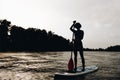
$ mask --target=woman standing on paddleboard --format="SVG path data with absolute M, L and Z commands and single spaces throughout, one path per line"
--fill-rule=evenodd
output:
M 85 61 L 83 53 L 83 47 L 82 40 L 84 35 L 84 31 L 79 29 L 81 28 L 81 24 L 80 23 L 76 23 L 76 21 L 73 21 L 73 24 L 70 28 L 70 29 L 73 33 L 74 37 L 75 35 L 74 42 L 74 62 L 75 66 L 74 70 L 76 73 L 77 67 L 77 51 L 79 51 L 81 58 L 83 70 L 82 68 L 82 71 L 86 70 L 85 69 Z

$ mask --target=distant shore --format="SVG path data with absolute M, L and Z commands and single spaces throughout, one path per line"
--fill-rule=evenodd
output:
M 84 48 L 84 51 L 118 51 L 119 53 L 120 49 L 120 45 L 114 45 L 116 46 L 111 46 L 104 49 L 103 48 L 93 49 L 88 48 Z
M 117 46 L 111 46 L 104 49 L 102 48 L 94 49 L 88 48 L 84 48 L 84 51 L 104 51 L 108 52 L 106 51 L 113 52 L 120 52 L 120 45 L 115 45 Z M 42 50 L 44 51 L 39 50 L 35 51 L 37 50 L 29 50 L 31 51 L 27 50 L 19 50 L 21 51 L 17 50 L 5 51 L 0 51 L 1 52 L 59 52 L 68 51 L 72 51 L 70 49 L 68 50 Z

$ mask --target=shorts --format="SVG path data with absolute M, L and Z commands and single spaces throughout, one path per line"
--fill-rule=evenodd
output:
M 80 42 L 74 42 L 74 50 L 77 50 L 78 51 L 83 49 L 83 46 L 82 41 L 78 41 Z

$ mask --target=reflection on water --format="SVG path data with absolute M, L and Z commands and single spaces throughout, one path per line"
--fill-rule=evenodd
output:
M 120 52 L 85 52 L 86 66 L 89 65 L 95 65 L 99 66 L 99 70 L 96 72 L 89 74 L 88 74 L 84 76 L 74 77 L 60 78 L 54 77 L 54 73 L 59 72 L 65 72 L 67 69 L 67 64 L 70 57 L 70 52 L 42 52 L 40 53 L 0 53 L 0 80 L 120 80 L 120 75 L 119 77 L 120 71 L 120 65 L 119 60 L 120 62 Z M 79 58 L 78 65 L 80 66 L 81 64 L 80 57 L 77 58 Z

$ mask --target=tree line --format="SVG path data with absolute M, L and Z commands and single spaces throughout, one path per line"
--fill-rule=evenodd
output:
M 48 31 L 48 33 L 44 28 L 43 30 L 35 28 L 31 28 L 25 29 L 22 27 L 14 25 L 12 25 L 10 21 L 4 20 L 0 20 L 0 52 L 13 51 L 21 51 L 34 52 L 39 51 L 37 52 L 42 51 L 69 51 L 73 48 L 70 46 L 74 45 L 70 42 L 70 40 L 58 35 L 53 33 L 52 31 Z M 100 49 L 96 49 L 84 48 L 85 51 L 120 51 L 120 45 L 115 45 L 117 46 L 111 46 L 105 49 L 99 48 Z
M 84 48 L 85 51 L 120 51 L 120 45 L 114 45 L 116 46 L 111 46 L 104 49 L 103 48 L 93 49 L 88 48 Z
M 52 31 L 48 31 L 48 33 L 44 28 L 43 30 L 34 28 L 31 28 L 25 29 L 21 27 L 15 25 L 11 25 L 11 22 L 6 20 L 1 20 L 0 23 L 0 51 L 61 51 L 70 50 L 70 44 L 71 44 L 69 40 L 68 40 L 63 37 L 53 33 Z

